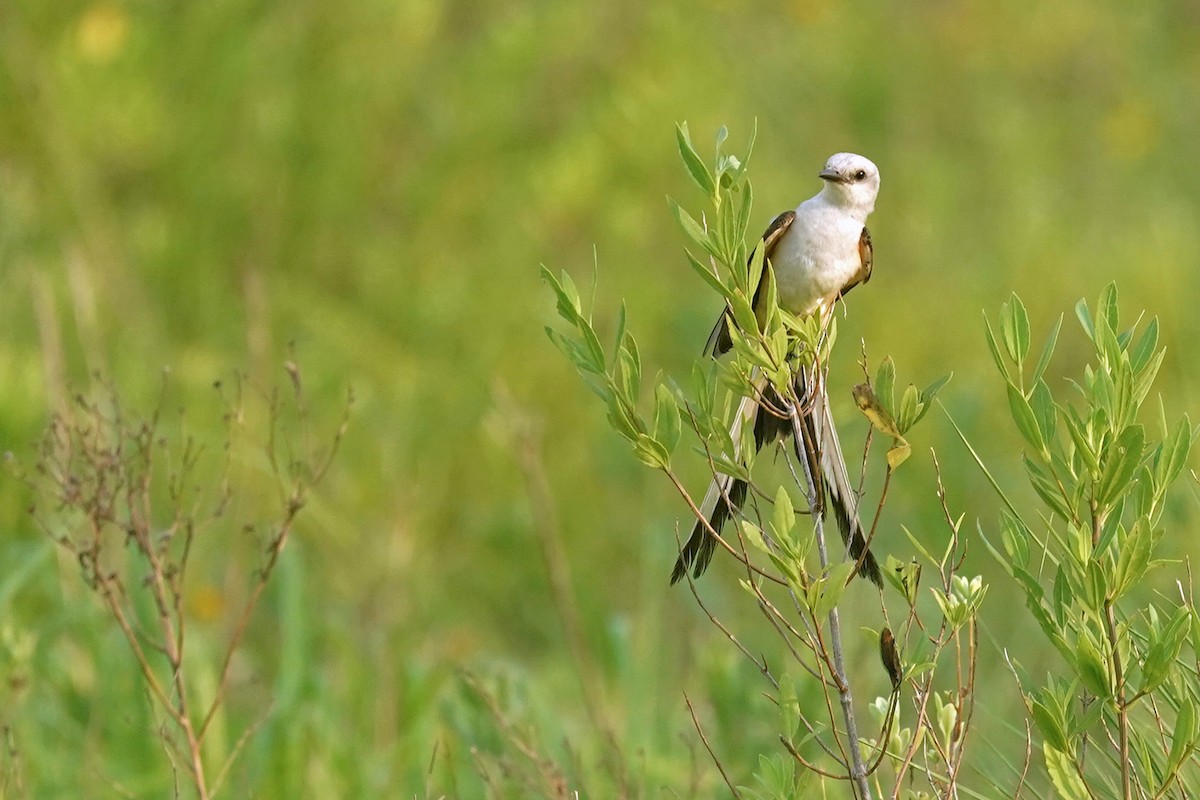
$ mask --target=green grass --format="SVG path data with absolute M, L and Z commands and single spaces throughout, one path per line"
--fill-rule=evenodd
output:
M 848 388 L 857 378 L 858 339 L 920 382 L 955 371 L 941 398 L 1005 484 L 1020 495 L 1019 443 L 988 361 L 980 313 L 1019 291 L 1042 338 L 1058 313 L 1116 279 L 1129 317 L 1142 307 L 1160 316 L 1168 354 L 1159 386 L 1171 417 L 1195 408 L 1200 198 L 1194 11 L 1169 3 L 880 6 L 853 2 L 796 3 L 765 18 L 724 4 L 617 4 L 257 3 L 15 2 L 0 9 L 0 446 L 27 467 L 50 411 L 102 373 L 134 409 L 151 408 L 165 367 L 193 430 L 217 443 L 221 431 L 211 383 L 243 370 L 259 389 L 287 382 L 281 366 L 293 341 L 313 408 L 335 421 L 348 386 L 358 401 L 341 456 L 304 517 L 252 627 L 229 716 L 227 745 L 270 709 L 228 781 L 228 796 L 489 797 L 470 750 L 519 759 L 460 672 L 476 674 L 559 763 L 583 762 L 573 775 L 606 776 L 604 740 L 588 717 L 541 557 L 516 457 L 487 425 L 502 389 L 536 422 L 586 636 L 635 796 L 720 796 L 723 789 L 692 729 L 681 691 L 692 696 L 724 761 L 743 782 L 774 735 L 752 669 L 734 659 L 684 591 L 667 590 L 675 521 L 686 513 L 670 488 L 636 464 L 540 329 L 554 316 L 537 264 L 569 269 L 584 286 L 598 256 L 603 317 L 626 297 L 648 369 L 686 375 L 716 313 L 717 301 L 686 266 L 663 196 L 694 201 L 674 150 L 673 124 L 685 118 L 702 146 L 721 123 L 741 142 L 757 116 L 754 228 L 818 189 L 815 174 L 828 153 L 849 148 L 870 155 L 882 169 L 873 282 L 853 295 L 832 380 Z M 25 511 L 31 499 L 17 480 L 0 481 L 0 715 L 13 749 L 0 754 L 0 797 L 164 796 L 172 781 L 134 666 L 71 563 L 52 551 Z M 994 532 L 998 505 L 949 426 L 932 416 L 890 501 L 881 546 L 906 558 L 900 523 L 933 542 L 941 533 L 927 447 L 938 449 L 952 506 Z M 208 548 L 196 591 L 221 597 L 250 581 L 254 560 Z M 1021 632 L 996 619 L 982 684 L 1009 685 L 997 647 L 1021 648 Z M 728 619 L 749 622 L 725 564 L 702 587 Z M 1183 498 L 1169 515 L 1174 555 L 1194 554 L 1195 503 Z M 1084 343 L 1065 334 L 1048 378 L 1077 373 Z M 978 545 L 972 567 L 995 580 L 989 606 L 1015 598 Z M 868 636 L 851 641 L 855 663 L 877 670 Z M 996 719 L 977 756 L 1011 733 Z M 861 442 L 867 422 L 856 419 L 845 438 Z M 836 411 L 853 419 L 848 389 Z

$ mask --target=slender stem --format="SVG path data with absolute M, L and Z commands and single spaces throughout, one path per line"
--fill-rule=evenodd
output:
M 709 742 L 700 723 L 694 708 L 686 692 L 684 692 L 684 698 L 693 722 L 704 746 L 731 792 L 732 796 L 737 800 L 741 797 L 736 786 L 730 778 Z
M 1122 797 L 1128 800 L 1133 797 L 1131 783 L 1130 764 L 1128 708 L 1125 695 L 1125 678 L 1119 645 L 1114 602 L 1107 596 L 1103 602 L 1107 638 L 1112 653 L 1115 699 L 1118 721 L 1119 756 L 1122 786 Z M 1102 520 L 1097 501 L 1093 498 L 1090 503 L 1093 548 L 1098 545 L 1101 534 Z
M 839 614 L 836 605 L 828 614 L 829 634 L 835 682 L 846 727 L 851 763 L 851 780 L 856 785 L 858 797 L 869 800 L 872 796 L 860 744 L 849 681 L 846 676 L 845 663 L 842 649 Z M 806 480 L 805 490 L 810 508 L 814 510 L 813 518 L 819 558 L 822 569 L 828 566 L 828 557 L 824 533 L 824 508 L 819 508 L 817 488 L 809 459 L 801 458 Z M 797 406 L 793 403 L 789 409 L 794 435 L 799 443 L 804 441 L 802 425 Z M 823 391 L 821 373 L 816 371 L 813 392 Z

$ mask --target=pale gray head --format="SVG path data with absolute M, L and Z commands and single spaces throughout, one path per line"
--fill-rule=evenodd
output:
M 826 182 L 823 192 L 829 202 L 861 211 L 865 215 L 871 213 L 879 190 L 880 178 L 878 169 L 874 163 L 865 157 L 851 153 L 838 153 L 830 156 L 819 176 Z

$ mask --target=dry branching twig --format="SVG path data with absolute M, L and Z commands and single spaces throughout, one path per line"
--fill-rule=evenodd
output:
M 190 675 L 195 668 L 188 644 L 191 618 L 186 606 L 198 549 L 217 553 L 232 546 L 226 537 L 257 528 L 227 518 L 235 493 L 231 472 L 238 457 L 237 436 L 246 416 L 241 379 L 230 399 L 222 395 L 225 427 L 224 455 L 213 474 L 204 438 L 185 433 L 182 410 L 176 423 L 164 420 L 170 390 L 166 374 L 155 409 L 146 417 L 128 413 L 116 388 L 101 381 L 104 391 L 97 396 L 79 395 L 49 422 L 31 484 L 40 502 L 34 508 L 35 518 L 52 539 L 78 562 L 84 582 L 96 593 L 129 647 L 155 709 L 164 716 L 158 731 L 176 774 L 177 796 L 180 771 L 202 800 L 213 797 L 259 721 L 243 732 L 224 764 L 207 764 L 204 745 L 218 711 L 228 701 L 231 664 L 311 490 L 326 476 L 347 428 L 351 397 L 342 420 L 323 452 L 311 444 L 299 371 L 289 362 L 293 390 L 286 402 L 278 391 L 268 396 L 266 457 L 281 499 L 265 528 L 269 533 L 262 558 L 221 650 L 216 690 L 203 701 Z M 284 430 L 287 414 L 295 412 L 300 431 Z M 290 439 L 298 432 L 302 449 L 297 453 Z

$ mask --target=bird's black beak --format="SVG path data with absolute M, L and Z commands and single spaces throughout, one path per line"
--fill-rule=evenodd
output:
M 847 182 L 846 178 L 834 170 L 830 169 L 824 169 L 818 176 L 823 179 L 830 182 L 843 183 Z

